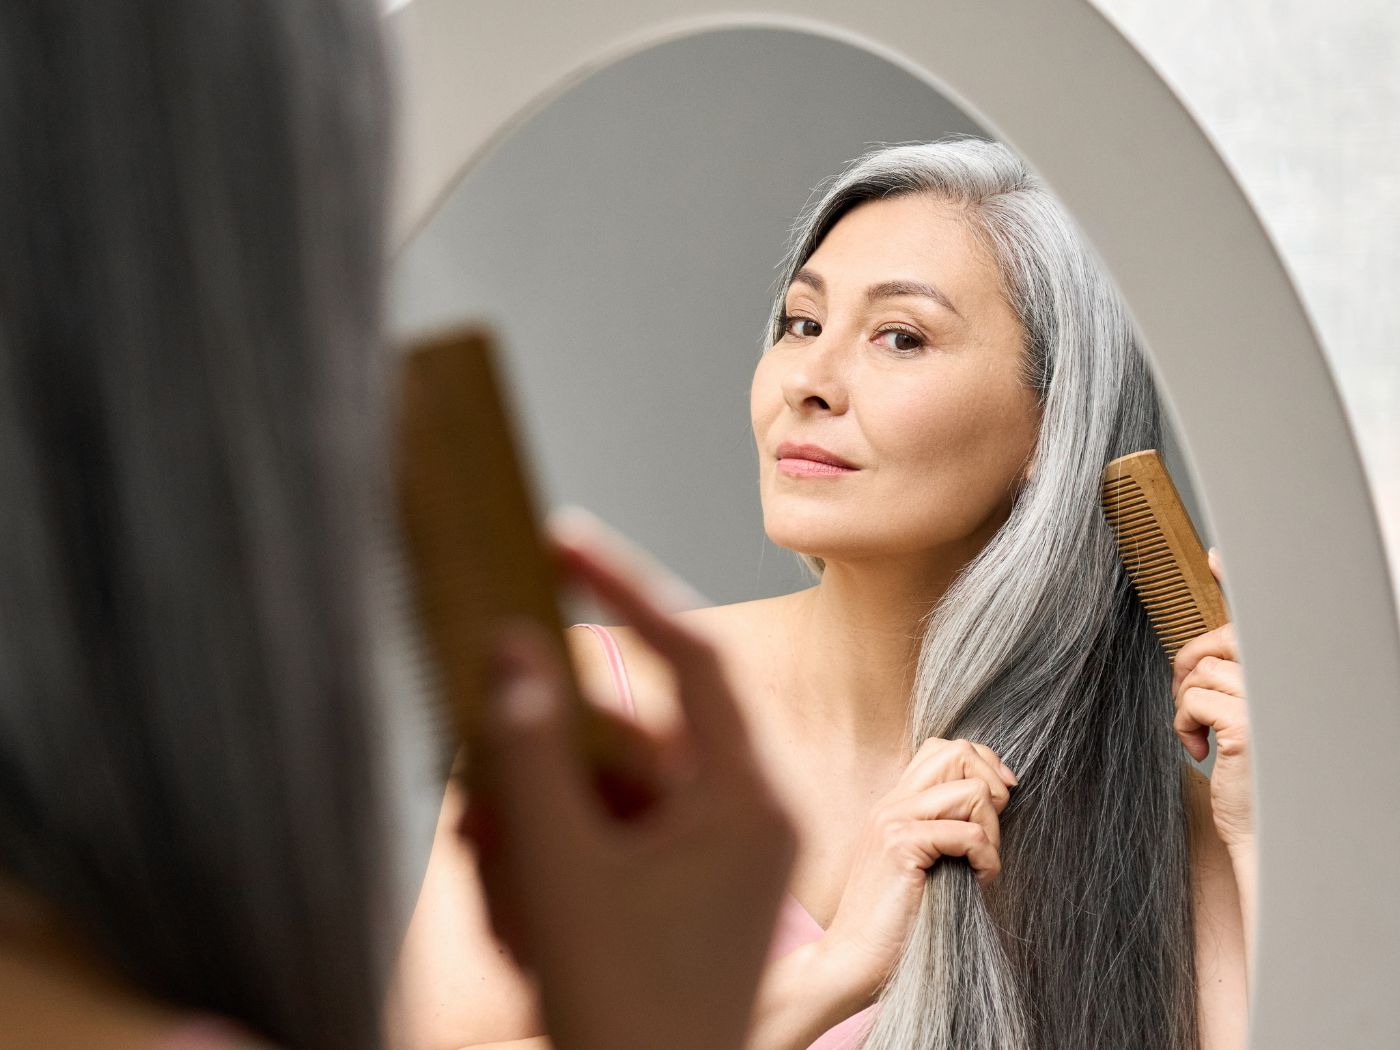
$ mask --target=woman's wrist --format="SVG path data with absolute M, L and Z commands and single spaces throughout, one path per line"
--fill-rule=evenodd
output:
M 1246 966 L 1247 977 L 1252 983 L 1258 888 L 1258 857 L 1256 845 L 1252 840 L 1229 845 L 1227 848 L 1235 875 L 1244 934 Z
M 810 945 L 812 952 L 811 974 L 821 987 L 825 996 L 839 1015 L 833 1023 L 837 1023 L 867 1007 L 874 1001 L 880 980 L 862 977 L 862 967 L 828 935 Z
M 860 981 L 853 979 L 839 952 L 823 939 L 806 944 L 770 963 L 760 986 L 748 1050 L 804 1050 L 825 1031 L 861 1010 L 873 1000 L 873 992 L 865 990 Z
M 1227 845 L 1227 850 L 1235 876 L 1242 906 L 1247 902 L 1252 906 L 1257 897 L 1258 881 L 1258 858 L 1257 847 L 1253 841 Z

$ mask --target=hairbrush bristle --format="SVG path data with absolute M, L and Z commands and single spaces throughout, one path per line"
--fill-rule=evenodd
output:
M 1148 450 L 1112 460 L 1103 472 L 1102 501 L 1107 518 L 1115 533 L 1121 558 L 1168 656 L 1173 658 L 1186 642 L 1227 622 L 1223 598 L 1211 572 L 1203 545 L 1156 450 Z

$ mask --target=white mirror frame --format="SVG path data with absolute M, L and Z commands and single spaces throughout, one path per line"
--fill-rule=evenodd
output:
M 1027 159 L 1064 202 L 1113 275 L 1151 352 L 1155 373 L 1225 559 L 1251 706 L 1261 867 L 1256 972 L 1251 994 L 1251 1047 L 1275 1050 L 1400 1045 L 1400 822 L 1385 801 L 1400 746 L 1400 631 L 1376 516 L 1351 432 L 1321 349 L 1281 261 L 1235 180 L 1201 129 L 1142 55 L 1086 0 L 863 0 L 770 0 L 750 15 L 721 0 L 516 0 L 491 6 L 453 0 L 408 0 L 386 15 L 400 64 L 400 149 L 393 243 L 403 245 L 469 167 L 531 114 L 597 69 L 651 46 L 693 33 L 752 25 L 819 33 L 886 58 L 942 92 Z

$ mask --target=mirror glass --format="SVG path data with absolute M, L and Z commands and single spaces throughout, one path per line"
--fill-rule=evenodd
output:
M 549 502 L 581 502 L 620 527 L 716 604 L 786 592 L 809 583 L 792 554 L 764 543 L 745 396 L 787 227 L 815 186 L 872 143 L 928 140 L 976 126 L 926 84 L 866 52 L 812 36 L 753 28 L 696 36 L 649 50 L 577 82 L 571 73 L 641 38 L 674 31 L 678 15 L 715 16 L 704 0 L 655 12 L 629 2 L 602 6 L 586 32 L 525 7 L 479 34 L 447 0 L 418 0 L 398 19 L 411 57 L 404 220 L 417 222 L 431 199 L 441 203 L 400 257 L 392 307 L 401 335 L 472 316 L 490 319 L 505 333 L 529 442 Z M 1164 64 L 1142 62 L 1087 1 L 948 6 L 923 36 L 909 29 L 928 13 L 903 1 L 857 10 L 829 4 L 780 4 L 775 10 L 906 55 L 959 89 L 1040 161 L 1112 259 L 1178 399 L 1237 578 L 1257 716 L 1265 850 L 1280 859 L 1265 875 L 1256 1039 L 1269 1046 L 1324 1045 L 1339 1032 L 1390 1031 L 1395 1017 L 1373 975 L 1393 971 L 1368 933 L 1387 920 L 1373 873 L 1395 870 L 1396 835 L 1355 817 L 1352 839 L 1367 855 L 1356 893 L 1338 895 L 1286 866 L 1307 847 L 1307 829 L 1327 822 L 1309 782 L 1291 771 L 1319 760 L 1348 782 L 1350 796 L 1369 797 L 1397 731 L 1386 695 L 1396 676 L 1392 607 L 1377 598 L 1385 579 L 1347 428 L 1285 265 L 1309 253 L 1281 238 L 1286 257 L 1276 257 L 1237 183 L 1223 160 L 1163 81 Z M 1223 111 L 1279 132 L 1250 75 L 1222 84 Z M 1168 434 L 1168 463 L 1208 544 L 1215 532 Z M 571 89 L 497 139 L 496 129 L 562 75 Z M 1347 275 L 1348 240 L 1330 236 L 1325 280 Z M 487 140 L 496 148 L 455 182 L 444 173 Z M 1286 198 L 1291 217 L 1315 228 L 1319 211 L 1306 199 Z M 1329 734 L 1316 735 L 1314 702 L 1328 696 Z M 527 39 L 539 50 L 534 66 L 509 66 L 530 49 L 500 44 Z M 1324 977 L 1334 1010 L 1308 1010 Z M 1186 48 L 1215 73 L 1220 50 Z M 1356 944 L 1370 942 L 1377 964 L 1356 966 Z M 1244 34 L 1239 45 L 1254 54 L 1273 37 Z M 1009 40 L 1015 47 L 966 48 L 966 40 Z M 1348 660 L 1308 660 L 1309 643 Z
M 806 587 L 811 580 L 793 553 L 769 543 L 763 530 L 747 395 L 789 226 L 813 190 L 866 148 L 881 143 L 928 141 L 953 132 L 992 137 L 932 87 L 875 55 L 819 36 L 758 28 L 716 31 L 660 45 L 598 72 L 535 115 L 462 178 L 396 262 L 391 295 L 391 325 L 404 336 L 474 317 L 491 321 L 504 339 L 513 391 L 545 501 L 585 506 L 639 543 L 713 604 L 746 601 Z M 1164 444 L 1169 466 L 1206 544 L 1213 541 L 1170 431 Z
M 396 260 L 391 297 L 391 324 L 402 338 L 471 318 L 488 320 L 502 337 L 513 394 L 545 502 L 585 506 L 638 543 L 712 605 L 741 602 L 797 591 L 813 583 L 797 556 L 765 537 L 748 391 L 765 339 L 765 322 L 792 222 L 817 187 L 874 144 L 930 141 L 955 132 L 991 137 L 936 89 L 879 57 L 831 39 L 784 30 L 749 28 L 710 32 L 657 46 L 597 72 L 535 114 L 462 176 Z M 1213 538 L 1169 425 L 1163 452 L 1205 544 Z M 428 786 L 417 825 L 429 836 L 439 796 Z

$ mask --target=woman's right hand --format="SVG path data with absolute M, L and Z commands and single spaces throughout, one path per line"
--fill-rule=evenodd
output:
M 943 856 L 964 856 L 977 874 L 979 884 L 985 885 L 1001 871 L 999 815 L 1010 800 L 1009 789 L 1018 779 L 991 748 L 962 739 L 931 738 L 922 745 L 893 788 L 872 809 L 859 840 L 854 862 L 835 916 L 818 947 L 818 955 L 835 987 L 843 988 L 856 1004 L 868 1004 L 893 969 L 917 914 L 925 890 L 928 870 Z

